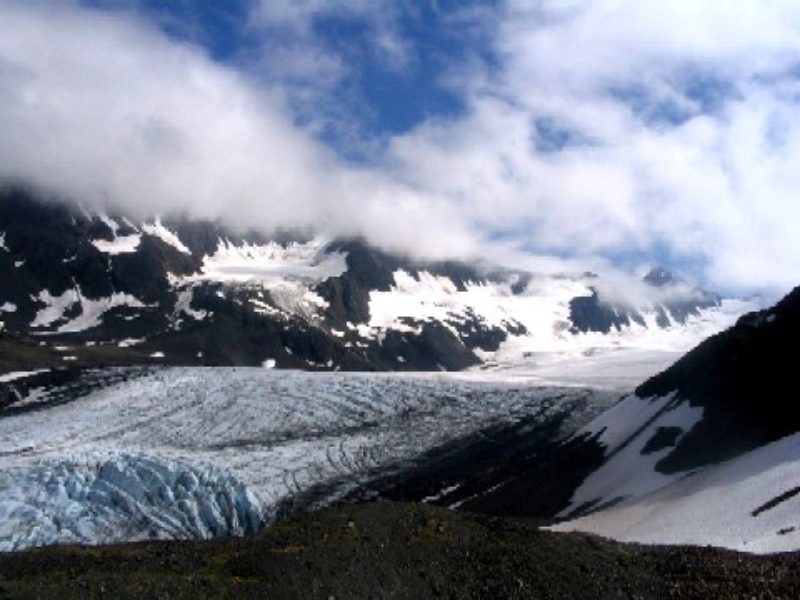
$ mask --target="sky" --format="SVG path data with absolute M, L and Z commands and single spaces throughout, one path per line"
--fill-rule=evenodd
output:
M 312 229 L 328 236 L 359 235 L 384 248 L 425 258 L 481 259 L 534 270 L 639 269 L 648 264 L 661 264 L 716 290 L 775 296 L 800 283 L 800 13 L 796 0 L 527 0 L 327 0 L 1 0 L 0 19 L 0 178 L 26 182 L 98 210 L 122 210 L 137 216 L 181 214 L 224 221 L 237 227 Z

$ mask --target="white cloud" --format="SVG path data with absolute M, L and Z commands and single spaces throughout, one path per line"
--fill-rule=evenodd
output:
M 105 197 L 146 214 L 171 207 L 213 217 L 223 211 L 239 216 L 243 223 L 256 216 L 268 225 L 274 219 L 292 222 L 304 219 L 309 206 L 320 193 L 319 180 L 307 174 L 329 169 L 330 157 L 301 131 L 295 129 L 279 95 L 257 92 L 235 73 L 216 66 L 195 49 L 173 43 L 144 23 L 62 5 L 31 5 L 5 3 L 0 20 L 0 77 L 9 84 L 2 86 L 0 153 L 3 171 L 66 192 L 91 203 Z
M 256 85 L 237 72 L 213 62 L 199 49 L 172 40 L 152 25 L 128 13 L 102 13 L 63 2 L 29 4 L 11 1 L 0 6 L 0 130 L 0 176 L 20 178 L 102 209 L 114 204 L 141 216 L 181 211 L 197 217 L 220 218 L 237 227 L 310 227 L 332 234 L 365 235 L 372 241 L 397 250 L 450 257 L 475 254 L 478 236 L 450 201 L 402 184 L 383 171 L 356 170 L 342 163 L 306 129 L 296 124 L 280 87 Z
M 499 68 L 469 63 L 443 76 L 464 95 L 468 112 L 459 118 L 429 120 L 390 141 L 368 169 L 349 166 L 313 137 L 320 124 L 312 118 L 297 124 L 298 95 L 307 95 L 304 110 L 324 110 L 330 92 L 353 67 L 315 42 L 311 19 L 328 12 L 364 19 L 374 31 L 374 44 L 396 68 L 407 68 L 411 41 L 400 36 L 391 2 L 262 2 L 252 16 L 251 31 L 265 35 L 278 28 L 282 33 L 261 57 L 267 67 L 242 69 L 214 63 L 199 49 L 174 40 L 132 13 L 101 13 L 62 1 L 0 4 L 0 176 L 18 176 L 97 205 L 112 201 L 144 215 L 181 209 L 198 216 L 227 218 L 234 226 L 311 226 L 335 234 L 362 234 L 390 248 L 442 257 L 483 255 L 550 269 L 565 266 L 604 265 L 603 255 L 647 253 L 654 245 L 683 260 L 699 259 L 711 286 L 783 290 L 800 282 L 800 185 L 800 78 L 800 7 L 795 2 L 743 0 L 725 3 L 702 0 L 648 3 L 631 0 L 508 2 L 493 14 L 475 12 L 492 34 Z M 514 247 L 533 249 L 535 256 L 522 256 Z M 502 233 L 503 244 L 485 240 Z
M 509 2 L 497 39 L 502 69 L 492 77 L 479 79 L 471 89 L 471 113 L 463 120 L 427 124 L 393 142 L 393 157 L 415 185 L 458 200 L 479 226 L 518 231 L 536 249 L 564 254 L 640 252 L 658 244 L 683 259 L 694 257 L 706 261 L 705 276 L 714 286 L 785 289 L 800 282 L 800 202 L 796 196 L 800 146 L 797 80 L 785 77 L 800 61 L 800 6 L 791 2 L 688 2 L 654 3 L 602 0 L 590 2 Z M 579 141 L 555 152 L 536 152 L 537 118 L 549 118 Z M 703 98 L 721 87 L 720 98 Z

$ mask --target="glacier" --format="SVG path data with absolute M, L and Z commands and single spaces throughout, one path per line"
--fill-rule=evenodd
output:
M 265 523 L 258 502 L 243 485 L 230 476 L 213 469 L 203 469 L 168 461 L 124 454 L 103 455 L 96 452 L 83 456 L 43 462 L 26 469 L 13 469 L 0 475 L 0 552 L 53 543 L 104 543 L 153 539 L 202 539 L 225 535 L 240 535 L 256 531 Z
M 546 419 L 564 414 L 562 429 L 565 436 L 586 423 L 615 398 L 615 393 L 573 385 L 566 387 L 533 386 L 529 380 L 476 372 L 462 374 L 316 373 L 249 368 L 148 368 L 140 369 L 100 369 L 86 372 L 79 382 L 53 389 L 33 388 L 16 413 L 0 417 L 0 551 L 57 543 L 105 543 L 153 539 L 197 539 L 250 533 L 284 516 L 293 499 L 314 490 L 313 509 L 340 498 L 374 476 L 410 467 L 425 451 L 480 430 L 529 418 Z

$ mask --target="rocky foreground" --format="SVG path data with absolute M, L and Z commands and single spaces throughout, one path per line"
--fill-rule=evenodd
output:
M 582 534 L 558 534 L 540 530 L 535 521 L 484 517 L 422 505 L 379 502 L 359 505 L 342 505 L 285 522 L 251 537 L 198 542 L 159 542 L 100 547 L 51 547 L 0 556 L 0 597 L 166 597 L 391 598 L 800 598 L 800 554 L 755 556 L 709 548 L 625 545 Z

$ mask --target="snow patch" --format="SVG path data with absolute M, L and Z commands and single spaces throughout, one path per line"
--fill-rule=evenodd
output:
M 0 375 L 0 383 L 6 383 L 38 374 L 48 372 L 48 369 L 39 369 L 41 370 L 25 371 L 19 371 L 11 372 Z
M 258 314 L 276 316 L 281 316 L 285 314 L 279 309 L 270 305 L 262 300 L 255 298 L 250 298 L 249 301 L 253 307 L 253 311 Z
M 446 496 L 456 491 L 460 488 L 462 484 L 458 483 L 453 485 L 445 487 L 437 493 L 433 495 L 427 496 L 421 499 L 421 503 L 430 503 L 439 501 Z
M 115 239 L 110 241 L 102 239 L 92 240 L 92 244 L 101 252 L 111 255 L 116 255 L 136 252 L 141 242 L 141 234 L 133 234 L 125 236 L 115 237 Z
M 328 307 L 328 303 L 323 298 L 300 282 L 286 281 L 272 283 L 268 288 L 270 297 L 278 308 L 287 313 L 301 316 L 309 320 L 317 319 L 321 311 Z
M 143 303 L 132 295 L 120 293 L 116 293 L 109 297 L 97 299 L 89 299 L 81 296 L 80 300 L 82 311 L 80 315 L 60 326 L 57 331 L 61 333 L 70 333 L 84 331 L 100 325 L 103 317 L 105 313 L 114 308 L 125 306 L 135 308 L 144 308 L 148 306 Z
M 0 306 L 0 313 L 4 312 L 8 313 L 12 313 L 16 312 L 18 307 L 14 303 L 8 302 L 6 302 L 1 305 Z
M 191 250 L 182 243 L 177 234 L 168 229 L 161 223 L 160 219 L 157 218 L 152 224 L 143 224 L 141 228 L 144 232 L 152 236 L 160 239 L 180 252 L 191 256 Z
M 117 234 L 120 227 L 118 223 L 114 220 L 104 213 L 98 213 L 97 217 L 110 229 L 114 238 L 117 238 Z
M 56 332 L 63 333 L 79 332 L 98 326 L 106 312 L 114 308 L 125 306 L 136 308 L 144 308 L 148 306 L 130 294 L 116 293 L 109 297 L 94 299 L 90 299 L 81 295 L 79 289 L 65 290 L 60 296 L 52 296 L 48 290 L 43 290 L 34 300 L 46 306 L 39 310 L 30 325 L 33 328 L 48 327 L 65 319 L 66 312 L 78 303 L 81 308 L 81 313 L 58 327 Z
M 44 308 L 39 309 L 33 320 L 30 324 L 31 328 L 47 327 L 56 322 L 64 319 L 64 316 L 67 310 L 80 301 L 80 296 L 76 289 L 70 289 L 57 296 L 52 296 L 49 290 L 44 290 L 39 293 L 38 297 L 33 297 L 33 300 L 45 305 Z
M 194 295 L 194 286 L 190 284 L 185 288 L 178 291 L 174 311 L 175 318 L 181 314 L 184 314 L 195 320 L 203 320 L 208 316 L 208 312 L 204 310 L 198 310 L 191 307 Z

